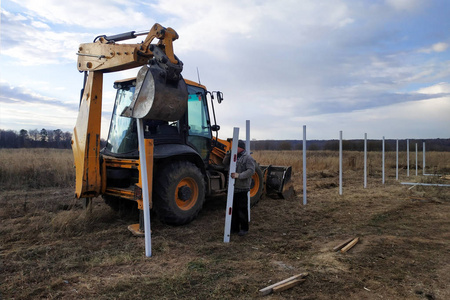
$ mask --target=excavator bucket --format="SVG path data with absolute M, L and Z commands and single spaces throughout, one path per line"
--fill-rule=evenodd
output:
M 272 197 L 276 196 L 283 199 L 287 199 L 291 198 L 294 194 L 293 184 L 291 180 L 292 172 L 292 167 L 278 166 L 274 166 L 271 165 L 267 166 L 261 166 L 264 173 L 265 181 L 265 186 L 266 194 Z
M 134 118 L 151 119 L 167 121 L 175 121 L 181 119 L 187 108 L 188 93 L 186 84 L 181 75 L 175 80 L 167 80 L 166 71 L 156 64 L 143 66 L 138 73 L 137 78 L 135 92 L 131 104 L 122 111 L 122 116 L 130 117 Z

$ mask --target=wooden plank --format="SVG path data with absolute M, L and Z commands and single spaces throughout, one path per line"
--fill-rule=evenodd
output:
M 280 292 L 286 290 L 306 281 L 306 279 L 296 279 L 283 284 L 277 286 L 273 288 L 273 292 L 275 293 Z
M 348 244 L 343 248 L 341 249 L 341 253 L 344 253 L 351 249 L 354 245 L 356 245 L 357 242 L 358 244 L 359 238 L 356 238 L 354 239 Z
M 296 279 L 301 279 L 309 275 L 307 274 L 309 273 L 300 273 L 302 274 L 298 274 L 286 279 L 271 285 L 259 290 L 261 296 L 267 295 L 271 293 L 272 293 L 274 287 L 278 286 Z
M 355 238 L 352 237 L 333 248 L 333 251 L 337 251 L 341 249 Z

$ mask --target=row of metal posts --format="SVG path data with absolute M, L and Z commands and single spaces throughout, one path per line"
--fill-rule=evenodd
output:
M 364 188 L 367 188 L 367 132 L 364 135 Z M 383 135 L 382 142 L 382 183 L 385 184 L 385 138 Z M 399 161 L 398 157 L 399 149 L 399 142 L 397 138 L 396 143 L 396 181 L 399 177 L 398 168 Z M 342 195 L 342 152 L 342 147 L 340 146 L 340 193 Z M 410 177 L 409 170 L 409 161 L 410 163 L 409 154 L 409 139 L 407 139 L 407 177 Z M 418 153 L 417 142 L 415 145 L 416 157 L 415 155 L 416 177 L 418 174 Z M 425 173 L 425 142 L 423 142 L 423 175 L 427 175 Z M 340 145 L 342 144 L 342 131 L 340 131 Z
M 149 195 L 151 188 L 147 184 L 147 170 L 146 168 L 147 164 L 145 155 L 140 155 L 140 164 L 141 168 L 143 200 L 145 241 L 145 252 L 147 257 L 151 257 L 151 237 L 150 220 Z M 227 205 L 225 222 L 224 237 L 224 242 L 229 242 L 230 238 L 230 231 L 232 208 L 234 189 L 234 181 L 229 174 L 229 179 Z M 307 205 L 307 184 L 306 161 L 306 125 L 303 125 L 303 205 Z M 233 146 L 231 152 L 230 174 L 236 169 L 237 142 L 239 137 L 239 128 L 235 127 L 233 134 Z M 339 195 L 343 194 L 342 186 L 343 172 L 342 154 L 343 150 L 342 143 L 342 131 L 340 131 L 339 150 Z M 138 132 L 139 150 L 141 154 L 145 153 L 143 126 L 142 120 L 138 120 L 137 128 Z M 367 188 L 367 132 L 364 136 L 364 188 Z M 383 135 L 382 146 L 382 183 L 385 184 L 385 138 Z M 250 154 L 250 121 L 246 120 L 246 149 Z M 398 178 L 398 138 L 396 144 L 396 181 Z M 407 175 L 409 178 L 409 140 L 407 140 Z M 423 142 L 423 174 L 425 175 L 425 142 Z M 248 217 L 250 222 L 250 196 L 248 193 Z M 417 142 L 416 145 L 416 177 L 418 172 L 417 157 Z
M 339 154 L 339 194 L 342 195 L 342 131 L 340 131 Z M 364 188 L 367 188 L 367 132 L 364 135 Z M 382 184 L 385 184 L 385 138 L 383 135 L 382 142 Z M 398 157 L 399 149 L 399 142 L 397 138 L 396 143 L 396 181 L 399 177 L 398 167 L 399 161 Z M 409 166 L 410 159 L 409 154 L 409 139 L 407 139 L 407 177 L 410 177 Z M 425 173 L 425 169 L 426 165 L 425 160 L 425 152 L 426 154 L 425 142 L 423 142 L 423 175 L 430 175 Z M 418 153 L 417 142 L 415 145 L 416 156 L 415 157 L 415 163 L 416 171 L 415 175 L 418 176 Z

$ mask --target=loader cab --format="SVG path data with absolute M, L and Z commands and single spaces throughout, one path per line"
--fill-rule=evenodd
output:
M 196 151 L 205 163 L 207 163 L 211 151 L 212 129 L 208 108 L 207 101 L 207 92 L 205 87 L 189 80 L 185 80 L 188 90 L 188 110 L 180 120 L 170 122 L 159 120 L 144 120 L 144 137 L 154 139 L 155 146 L 167 144 L 182 144 L 187 145 Z M 138 151 L 138 144 L 136 119 L 121 116 L 122 111 L 132 102 L 136 84 L 136 79 L 132 78 L 115 82 L 114 86 L 117 90 L 115 102 L 111 120 L 107 144 L 102 153 L 110 156 L 128 158 L 135 158 L 139 156 Z

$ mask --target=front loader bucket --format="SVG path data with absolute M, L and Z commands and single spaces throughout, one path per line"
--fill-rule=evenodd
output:
M 265 182 L 266 194 L 270 196 L 274 196 L 275 195 L 283 199 L 288 199 L 294 195 L 294 191 L 293 186 L 291 181 L 292 171 L 292 167 L 278 166 L 274 166 L 270 165 L 268 166 L 260 166 L 264 170 L 265 176 Z
M 180 119 L 184 114 L 187 108 L 188 93 L 186 84 L 181 75 L 177 81 L 171 81 L 166 79 L 166 72 L 156 64 L 143 66 L 138 73 L 137 78 L 135 91 L 132 103 L 122 112 L 122 116 L 130 117 L 134 118 L 151 119 L 167 121 L 175 121 Z

